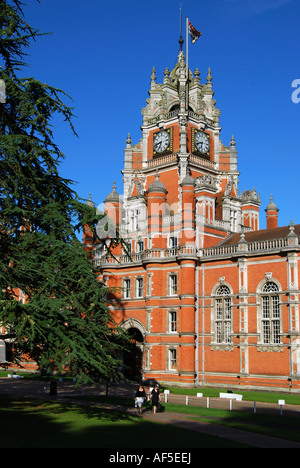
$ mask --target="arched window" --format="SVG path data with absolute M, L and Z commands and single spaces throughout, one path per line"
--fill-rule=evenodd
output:
M 225 285 L 220 285 L 216 291 L 215 306 L 215 320 L 216 342 L 226 344 L 231 343 L 232 317 L 232 306 L 229 287 Z
M 280 344 L 280 322 L 281 318 L 279 300 L 279 288 L 275 282 L 268 282 L 263 286 L 261 300 L 262 308 L 261 318 L 262 322 L 262 340 L 264 344 Z

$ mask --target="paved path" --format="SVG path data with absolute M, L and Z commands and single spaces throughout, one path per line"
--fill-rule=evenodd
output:
M 190 419 L 193 415 L 182 414 L 170 412 L 166 412 L 154 414 L 149 410 L 143 412 L 142 418 L 146 420 L 168 424 L 227 439 L 259 448 L 300 448 L 300 443 L 292 442 L 276 438 L 261 435 L 241 430 Z M 53 399 L 65 401 L 68 396 L 68 402 L 73 402 L 83 405 L 91 405 L 119 411 L 129 414 L 136 415 L 137 413 L 136 409 L 115 405 L 91 402 L 75 399 L 83 393 L 80 387 L 76 387 L 73 383 L 64 382 L 58 384 L 58 392 L 56 396 L 49 396 L 49 382 L 19 380 L 11 379 L 9 380 L 0 378 L 0 395 L 20 396 L 24 397 Z M 99 395 L 99 388 L 84 386 L 84 395 Z M 276 411 L 278 411 L 278 405 L 273 405 L 263 404 L 267 411 L 272 410 L 272 406 L 276 406 Z M 120 388 L 120 394 L 126 390 L 128 396 L 128 387 L 126 388 Z M 300 417 L 299 408 L 295 406 L 294 410 Z M 129 390 L 130 394 L 136 386 L 132 386 Z M 289 409 L 293 412 L 293 407 Z
M 187 414 L 170 413 L 172 412 L 167 412 L 163 413 L 159 413 L 155 415 L 145 413 L 144 415 L 145 419 L 153 421 L 158 421 L 169 424 L 175 425 L 179 427 L 192 430 L 211 435 L 228 439 L 244 444 L 259 448 L 300 448 L 300 443 L 298 443 L 282 440 L 277 438 L 269 437 L 236 429 L 209 423 L 187 419 Z

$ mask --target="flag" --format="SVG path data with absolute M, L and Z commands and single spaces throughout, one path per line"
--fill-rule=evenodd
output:
M 194 28 L 192 24 L 188 20 L 189 28 L 189 34 L 191 35 L 191 39 L 192 43 L 195 43 L 201 35 L 201 32 L 200 32 Z

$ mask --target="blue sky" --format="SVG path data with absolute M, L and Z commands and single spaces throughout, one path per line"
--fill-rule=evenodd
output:
M 240 178 L 239 188 L 241 192 L 255 187 L 261 197 L 261 228 L 265 228 L 265 208 L 272 195 L 279 208 L 279 224 L 300 223 L 299 209 L 300 103 L 292 102 L 293 80 L 300 80 L 299 46 L 300 42 L 300 0 L 159 0 L 146 1 L 58 0 L 24 0 L 27 5 L 24 9 L 27 21 L 42 32 L 51 32 L 51 35 L 42 37 L 30 47 L 28 59 L 30 67 L 24 71 L 24 76 L 34 76 L 42 81 L 62 89 L 71 96 L 75 115 L 74 124 L 79 137 L 75 137 L 64 122 L 56 121 L 55 139 L 67 158 L 61 165 L 61 175 L 75 181 L 77 194 L 86 199 L 90 192 L 96 205 L 101 204 L 116 179 L 118 192 L 122 193 L 122 173 L 125 141 L 129 132 L 134 143 L 141 139 L 142 109 L 146 104 L 152 67 L 156 69 L 157 81 L 162 82 L 164 68 L 172 69 L 175 65 L 179 48 L 180 8 L 182 3 L 183 31 L 185 39 L 185 19 L 187 15 L 195 27 L 202 32 L 201 38 L 193 45 L 189 44 L 189 67 L 193 72 L 198 66 L 204 83 L 208 67 L 211 67 L 216 104 L 221 111 L 221 140 L 227 145 L 233 133 L 237 143 Z

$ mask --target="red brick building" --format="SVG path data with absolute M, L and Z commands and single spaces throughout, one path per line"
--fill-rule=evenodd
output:
M 239 176 L 235 138 L 226 145 L 220 139 L 219 111 L 216 107 L 210 70 L 205 83 L 201 83 L 199 70 L 187 71 L 184 55 L 180 52 L 176 66 L 172 71 L 165 69 L 163 83 L 157 83 L 154 68 L 146 106 L 143 110 L 142 138 L 137 144 L 132 144 L 129 134 L 126 142 L 123 173 L 124 188 L 122 197 L 117 193 L 115 185 L 105 201 L 105 212 L 120 229 L 121 235 L 127 242 L 130 253 L 118 246 L 113 257 L 106 255 L 103 249 L 95 247 L 95 260 L 102 280 L 117 290 L 111 306 L 116 320 L 131 333 L 136 347 L 130 358 L 124 359 L 132 371 L 131 378 L 141 369 L 143 377 L 183 386 L 219 385 L 298 390 L 300 386 L 299 301 L 299 245 L 300 225 L 278 227 L 278 209 L 272 199 L 266 209 L 267 229 L 260 230 L 259 223 L 260 196 L 254 189 L 241 194 L 238 189 Z

